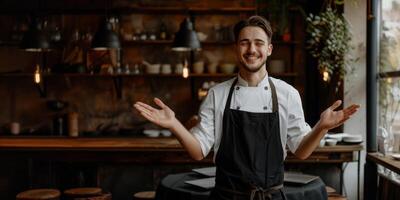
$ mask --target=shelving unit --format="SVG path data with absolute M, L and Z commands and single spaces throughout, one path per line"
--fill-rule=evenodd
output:
M 65 6 L 61 3 L 57 3 L 45 0 L 40 6 L 32 7 L 34 6 L 13 4 L 5 9 L 0 9 L 0 15 L 25 15 L 34 13 L 47 16 L 58 15 L 96 15 L 119 16 L 136 14 L 143 15 L 166 15 L 170 16 L 179 15 L 198 17 L 210 15 L 227 16 L 235 15 L 243 18 L 258 13 L 257 1 L 251 2 L 240 2 L 240 5 L 237 3 L 230 6 L 218 6 L 218 3 L 198 3 L 193 4 L 190 2 L 186 2 L 172 6 L 172 4 L 162 3 L 158 6 L 143 2 L 133 2 L 128 5 L 122 5 L 120 1 L 112 2 L 103 1 L 93 5 L 87 2 L 75 2 Z M 148 40 L 122 41 L 123 48 L 121 53 L 122 57 L 121 62 L 127 62 L 125 52 L 133 48 L 144 48 L 157 45 L 162 46 L 168 46 L 172 44 L 172 40 Z M 302 43 L 299 41 L 291 41 L 287 42 L 279 41 L 273 41 L 273 45 L 277 46 L 288 47 L 290 52 L 290 57 L 286 58 L 289 66 L 287 72 L 294 73 L 293 66 L 295 60 L 293 47 Z M 206 48 L 228 48 L 229 45 L 233 45 L 233 41 L 217 41 L 207 40 L 200 43 Z M 18 46 L 18 42 L 10 41 L 0 41 L 0 47 L 14 47 Z M 58 49 L 66 45 L 60 44 L 54 45 Z M 228 3 L 219 3 L 222 5 Z

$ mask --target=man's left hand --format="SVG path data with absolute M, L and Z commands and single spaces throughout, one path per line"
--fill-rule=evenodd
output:
M 342 110 L 335 111 L 335 109 L 339 107 L 342 103 L 342 101 L 341 100 L 337 100 L 337 101 L 323 112 L 321 113 L 320 118 L 319 124 L 322 128 L 327 130 L 335 128 L 341 125 L 353 115 L 357 111 L 360 106 L 360 105 L 353 104 Z

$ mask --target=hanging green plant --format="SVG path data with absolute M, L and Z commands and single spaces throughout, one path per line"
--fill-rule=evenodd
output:
M 307 47 L 310 51 L 311 55 L 317 59 L 318 63 L 318 68 L 322 75 L 325 81 L 329 81 L 333 74 L 338 74 L 341 80 L 350 69 L 348 65 L 351 59 L 345 59 L 345 56 L 351 48 L 350 42 L 351 40 L 351 36 L 348 24 L 344 17 L 331 8 L 329 7 L 318 15 L 310 14 L 306 19 L 307 23 L 307 27 L 306 31 L 309 35 L 309 39 L 307 42 Z

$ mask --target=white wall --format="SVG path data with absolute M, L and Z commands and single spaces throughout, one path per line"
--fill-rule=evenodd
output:
M 366 31 L 367 33 L 366 24 L 367 24 L 366 17 L 367 1 L 363 0 L 345 0 L 344 15 L 350 24 L 353 36 L 352 44 L 356 48 L 350 53 L 359 58 L 358 62 L 354 64 L 355 70 L 353 74 L 349 74 L 345 79 L 344 88 L 345 95 L 344 100 L 345 107 L 354 103 L 362 105 L 359 110 L 344 126 L 344 132 L 354 134 L 362 134 L 365 141 L 366 139 Z M 344 178 L 345 190 L 347 193 L 348 200 L 357 200 L 357 163 L 350 163 L 345 170 Z M 365 150 L 363 150 L 361 156 L 360 191 L 360 199 L 363 199 L 363 175 L 364 171 L 363 169 L 365 161 Z M 365 146 L 365 142 L 362 144 Z

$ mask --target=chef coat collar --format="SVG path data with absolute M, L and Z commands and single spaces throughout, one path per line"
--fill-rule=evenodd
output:
M 263 79 L 260 83 L 258 83 L 256 87 L 260 87 L 269 86 L 268 75 L 268 73 L 266 73 L 265 77 Z M 238 80 L 237 85 L 239 86 L 248 87 L 248 82 L 240 76 L 239 72 L 238 74 Z

